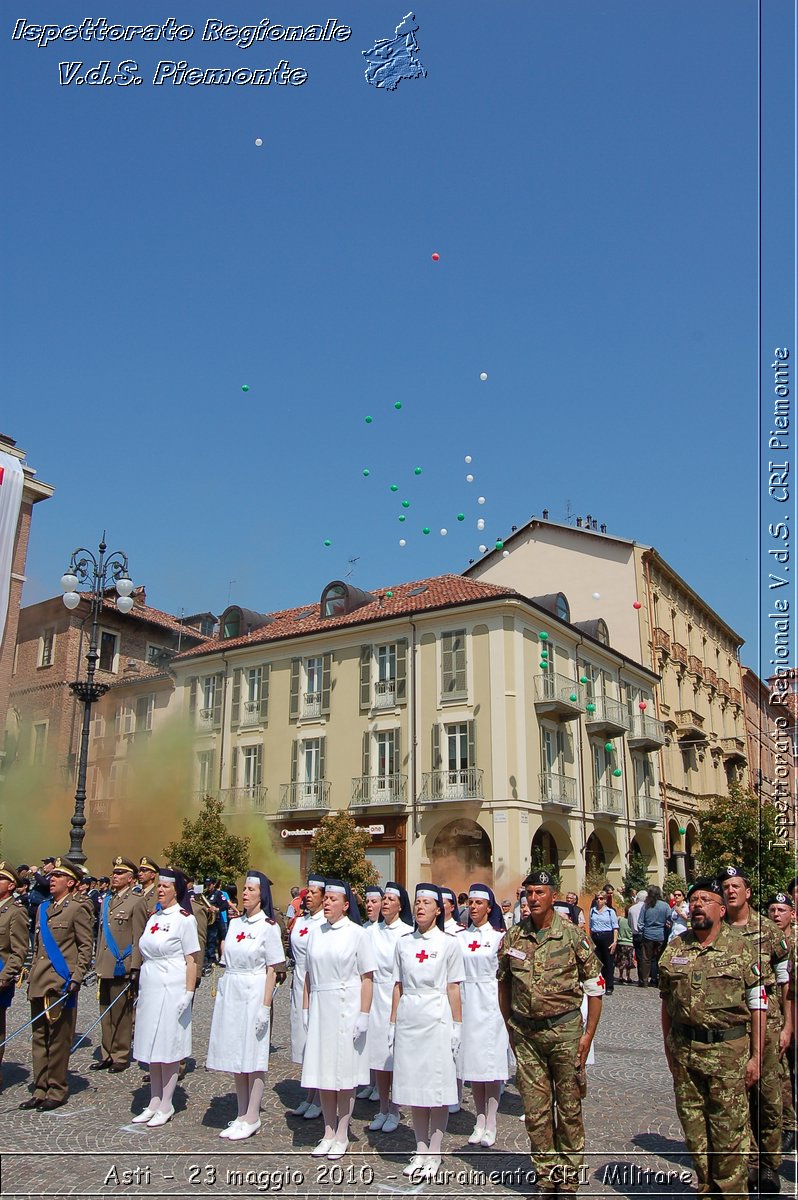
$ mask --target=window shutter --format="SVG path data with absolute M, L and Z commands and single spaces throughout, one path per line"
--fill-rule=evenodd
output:
M 256 786 L 260 787 L 262 783 L 263 750 L 263 745 L 259 744 L 256 748 L 255 778 L 253 782 Z
M 396 644 L 396 700 L 398 704 L 402 704 L 406 703 L 407 681 L 407 652 L 408 644 L 406 639 L 401 639 Z
M 207 752 L 208 754 L 208 766 L 207 791 L 210 792 L 214 789 L 215 771 L 215 756 L 216 752 L 215 749 Z
M 215 729 L 221 727 L 221 717 L 225 678 L 223 673 L 217 673 L 214 678 L 214 686 L 213 725 Z
M 401 757 L 401 733 L 400 729 L 395 729 L 393 733 L 394 759 L 394 769 L 396 773 L 400 773 L 402 764 Z
M 323 656 L 322 669 L 321 713 L 327 715 L 330 711 L 331 671 L 332 654 L 328 653 Z
M 233 726 L 238 725 L 240 716 L 241 677 L 242 673 L 240 668 L 235 668 L 233 676 L 232 696 L 231 705 L 231 722 Z
M 564 729 L 560 728 L 558 731 L 558 750 L 566 763 L 574 763 L 574 742 L 572 733 L 570 729 Z
M 319 742 L 318 771 L 318 780 L 322 781 L 326 779 L 326 737 L 320 737 Z
M 434 723 L 432 727 L 432 752 L 431 756 L 432 770 L 436 770 L 440 769 L 442 763 L 440 749 L 440 727 L 438 723 Z
M 362 777 L 367 778 L 370 772 L 370 742 L 371 736 L 368 731 L 364 731 L 362 743 Z
M 360 707 L 361 711 L 366 710 L 370 707 L 371 693 L 371 669 L 372 649 L 370 645 L 361 647 L 360 666 Z
M 291 783 L 294 784 L 297 782 L 298 761 L 298 744 L 296 740 L 293 740 L 291 746 Z
M 300 671 L 301 663 L 300 658 L 292 658 L 291 663 L 289 718 L 297 718 L 299 714 Z
M 197 706 L 197 700 L 198 678 L 194 676 L 189 678 L 188 682 L 189 686 L 189 712 L 193 714 L 196 710 Z
M 235 789 L 237 787 L 238 773 L 238 761 L 239 751 L 238 747 L 233 747 L 231 754 L 231 769 L 230 782 L 231 788 Z
M 467 722 L 467 733 L 468 745 L 467 749 L 468 765 L 469 768 L 476 768 L 476 750 L 475 746 L 476 728 L 476 723 L 474 719 Z
M 270 663 L 264 663 L 261 667 L 261 686 L 259 710 L 259 717 L 261 721 L 266 721 L 268 714 L 269 686 L 270 682 Z
M 451 634 L 444 634 L 442 637 L 442 693 L 445 695 L 452 691 L 454 686 L 453 663 L 453 647 L 452 649 L 453 638 Z
M 466 664 L 465 631 L 459 631 L 453 640 L 454 693 L 465 695 L 467 691 Z

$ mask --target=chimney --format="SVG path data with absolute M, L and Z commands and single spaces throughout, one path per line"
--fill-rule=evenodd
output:
M 583 520 L 581 517 L 576 517 L 576 527 L 578 528 L 582 528 Z
M 549 511 L 546 507 L 542 511 L 542 519 L 546 521 L 548 521 L 549 517 Z
M 141 605 L 146 605 L 146 593 L 144 585 L 135 587 L 132 593 L 134 604 Z
M 607 532 L 607 527 L 606 523 L 602 523 L 600 527 L 600 532 L 604 534 L 608 533 Z

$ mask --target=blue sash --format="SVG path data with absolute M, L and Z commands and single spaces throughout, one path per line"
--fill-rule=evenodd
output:
M 127 973 L 124 961 L 130 954 L 132 950 L 132 942 L 120 953 L 116 942 L 111 931 L 108 914 L 112 895 L 108 894 L 104 899 L 102 910 L 102 920 L 103 932 L 106 945 L 116 960 L 114 971 L 114 977 L 124 977 Z
M 0 989 L 0 1009 L 4 1009 L 10 1007 L 14 994 L 15 988 L 13 984 L 12 985 Z M 0 971 L 2 971 L 6 961 L 0 957 Z
M 40 938 L 51 964 L 56 972 L 64 980 L 63 993 L 71 980 L 71 972 L 62 953 L 49 929 L 48 920 L 48 911 L 51 906 L 51 900 L 47 900 L 39 906 L 39 926 Z M 77 992 L 63 1003 L 63 1008 L 75 1008 L 77 1001 Z

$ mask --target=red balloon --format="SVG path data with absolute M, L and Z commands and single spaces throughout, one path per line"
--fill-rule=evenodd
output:
M 643 711 L 647 708 L 646 702 L 642 701 L 641 701 L 638 706 L 641 711 Z
M 633 608 L 637 610 L 639 610 L 642 606 L 640 602 L 636 601 L 633 604 Z
M 437 252 L 432 254 L 432 260 L 436 262 L 439 261 L 440 256 Z

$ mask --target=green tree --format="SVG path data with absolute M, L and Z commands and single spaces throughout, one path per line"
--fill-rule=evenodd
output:
M 698 855 L 702 875 L 721 875 L 725 866 L 736 865 L 744 871 L 751 884 L 752 904 L 757 907 L 774 892 L 783 889 L 794 874 L 794 849 L 778 844 L 783 840 L 776 823 L 776 811 L 770 803 L 761 801 L 751 789 L 733 781 L 730 785 L 728 797 L 720 797 L 711 802 L 705 811 L 698 814 L 700 845 Z
M 180 838 L 166 846 L 163 853 L 166 861 L 171 867 L 179 869 L 192 878 L 200 880 L 210 876 L 230 883 L 246 872 L 249 864 L 249 838 L 230 835 L 222 817 L 223 802 L 205 794 L 196 820 L 184 819 Z
M 559 868 L 550 862 L 544 862 L 541 847 L 534 847 L 531 855 L 530 870 L 543 870 L 549 873 L 552 877 L 555 889 L 559 891 L 561 880 Z
M 663 881 L 661 888 L 663 894 L 663 898 L 667 900 L 670 894 L 676 890 L 686 892 L 687 885 L 683 877 L 675 872 L 667 872 Z
M 367 830 L 358 828 L 352 816 L 344 809 L 323 816 L 313 840 L 313 868 L 326 878 L 337 878 L 349 883 L 362 904 L 365 887 L 378 882 L 378 871 L 366 858 L 366 851 L 372 839 Z
M 649 880 L 647 863 L 644 857 L 638 853 L 633 853 L 622 881 L 622 892 L 627 902 L 631 902 L 638 891 L 647 889 L 649 885 Z

